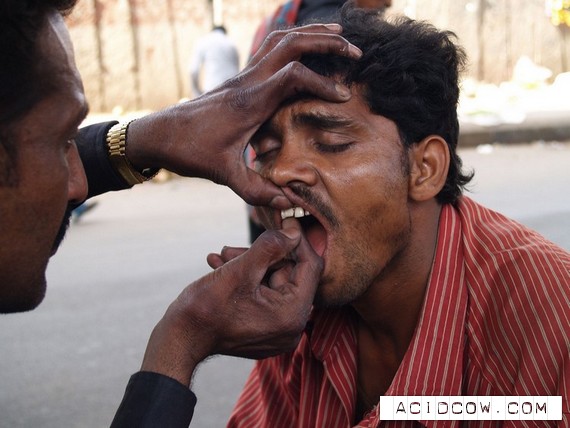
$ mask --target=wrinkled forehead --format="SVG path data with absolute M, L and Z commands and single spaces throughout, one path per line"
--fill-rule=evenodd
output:
M 362 87 L 353 84 L 350 89 L 352 94 L 350 101 L 340 103 L 328 101 L 314 96 L 310 96 L 306 95 L 291 99 L 281 105 L 280 107 L 269 121 L 278 121 L 287 119 L 292 121 L 299 117 L 303 117 L 308 115 L 335 118 L 340 118 L 344 117 L 356 120 L 366 114 L 372 114 L 363 95 Z
M 352 91 L 353 95 L 349 101 L 341 103 L 328 101 L 313 97 L 304 97 L 289 101 L 281 106 L 272 117 L 264 123 L 252 138 L 250 142 L 254 145 L 265 137 L 280 137 L 286 133 L 304 130 L 309 131 L 353 131 L 373 128 L 377 119 L 381 117 L 372 112 L 358 89 L 354 87 Z

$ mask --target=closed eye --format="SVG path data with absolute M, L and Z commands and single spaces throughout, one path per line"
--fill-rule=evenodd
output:
M 267 160 L 272 154 L 277 152 L 281 147 L 281 143 L 277 139 L 265 137 L 258 140 L 252 140 L 250 144 L 255 154 L 254 162 L 263 162 Z
M 255 163 L 262 163 L 268 160 L 269 160 L 270 156 L 275 153 L 279 150 L 279 147 L 276 147 L 271 149 L 260 151 L 262 150 L 256 151 L 255 150 L 255 155 L 254 159 L 253 159 Z
M 315 143 L 315 148 L 316 146 L 317 150 L 323 153 L 338 153 L 343 152 L 347 150 L 351 147 L 353 143 L 351 142 L 347 142 L 349 143 L 335 144 L 331 144 Z

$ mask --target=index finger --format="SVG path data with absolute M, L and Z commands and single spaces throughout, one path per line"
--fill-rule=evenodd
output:
M 278 44 L 284 36 L 291 32 L 340 34 L 342 31 L 342 27 L 338 24 L 310 24 L 303 26 L 295 27 L 287 29 L 279 30 L 274 31 L 267 35 L 261 46 L 249 61 L 248 66 L 253 66 Z
M 278 270 L 272 275 L 270 282 L 273 288 L 278 289 L 284 287 L 288 290 L 281 290 L 284 292 L 291 292 L 295 295 L 298 302 L 305 302 L 310 306 L 317 288 L 323 268 L 323 261 L 315 252 L 308 241 L 302 233 L 300 223 L 294 219 L 286 219 L 283 224 L 286 227 L 299 230 L 301 234 L 299 245 L 292 252 L 292 256 L 294 260 L 294 266 L 292 269 L 286 268 Z
M 266 231 L 256 239 L 250 248 L 241 255 L 227 262 L 225 266 L 236 263 L 240 272 L 235 274 L 238 277 L 246 277 L 256 284 L 260 284 L 268 271 L 288 256 L 298 244 L 300 237 L 299 231 L 291 229 L 278 231 L 274 230 Z
M 317 33 L 296 31 L 290 31 L 282 36 L 279 40 L 277 44 L 268 51 L 262 56 L 255 56 L 251 65 L 267 66 L 267 77 L 286 65 L 292 61 L 298 61 L 303 55 L 310 54 L 330 54 L 348 57 L 356 60 L 362 56 L 362 51 L 357 47 L 338 34 L 321 32 Z M 270 44 L 275 42 L 270 40 Z
M 306 302 L 309 306 L 312 304 L 317 288 L 319 284 L 323 268 L 323 261 L 314 251 L 306 238 L 302 236 L 300 243 L 294 251 L 295 259 L 296 257 L 295 265 L 289 277 L 289 282 L 294 288 L 294 292 L 298 302 Z

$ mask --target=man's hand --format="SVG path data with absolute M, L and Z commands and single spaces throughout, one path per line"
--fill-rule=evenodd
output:
M 357 59 L 361 54 L 360 50 L 340 36 L 341 28 L 338 24 L 325 25 L 316 24 L 270 34 L 258 52 L 243 71 L 214 90 L 194 100 L 179 104 L 137 120 L 129 125 L 127 155 L 132 163 L 139 168 L 163 167 L 181 175 L 206 178 L 220 184 L 228 185 L 247 202 L 253 205 L 271 205 L 277 208 L 287 208 L 290 204 L 279 188 L 247 167 L 243 157 L 244 151 L 251 137 L 264 122 L 272 116 L 282 102 L 288 98 L 303 93 L 311 94 L 333 102 L 344 102 L 350 98 L 349 90 L 332 79 L 316 74 L 298 62 L 304 54 L 314 53 L 339 55 Z
M 208 261 L 215 270 L 187 287 L 171 305 L 152 333 L 141 370 L 157 372 L 174 378 L 188 386 L 196 364 L 210 355 L 220 354 L 254 358 L 262 358 L 293 349 L 298 342 L 309 316 L 313 299 L 322 270 L 322 261 L 302 235 L 298 221 L 294 219 L 287 219 L 281 231 L 267 231 L 257 239 L 250 249 L 225 248 L 220 255 L 210 254 Z

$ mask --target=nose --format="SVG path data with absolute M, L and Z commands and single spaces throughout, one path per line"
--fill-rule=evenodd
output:
M 78 203 L 82 202 L 86 199 L 88 191 L 88 186 L 84 168 L 75 142 L 73 142 L 68 152 L 68 168 L 69 172 L 68 191 L 68 199 L 69 203 Z
M 318 176 L 315 166 L 302 144 L 297 144 L 290 142 L 288 143 L 283 143 L 279 153 L 270 166 L 268 173 L 268 178 L 279 187 L 285 187 L 294 182 L 300 182 L 310 186 L 314 185 L 317 182 Z

